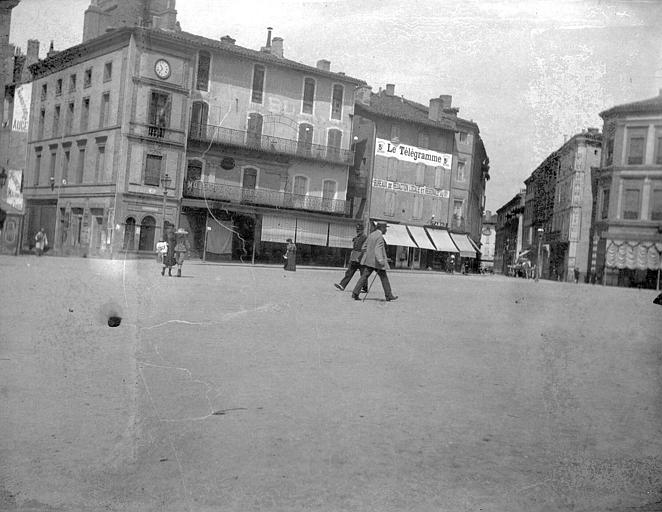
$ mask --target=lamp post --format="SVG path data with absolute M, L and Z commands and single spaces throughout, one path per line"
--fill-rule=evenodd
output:
M 541 243 L 544 230 L 540 226 L 537 230 L 538 236 L 537 260 L 535 281 L 538 282 L 542 271 L 541 251 L 542 245 Z
M 162 235 L 165 240 L 166 216 L 166 204 L 168 189 L 170 184 L 172 180 L 166 173 L 160 180 L 163 187 L 163 209 L 162 216 L 163 214 L 162 231 Z

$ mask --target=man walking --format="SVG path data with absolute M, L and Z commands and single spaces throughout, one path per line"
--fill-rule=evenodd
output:
M 363 224 L 357 224 L 356 229 L 356 236 L 352 239 L 353 247 L 350 256 L 349 266 L 339 284 L 335 282 L 334 286 L 343 292 L 356 272 L 359 271 L 359 277 L 362 273 L 361 259 L 363 255 L 363 246 L 367 238 L 363 230 Z M 363 291 L 367 293 L 367 282 L 364 287 Z
M 361 261 L 363 267 L 361 277 L 354 288 L 352 294 L 352 298 L 356 300 L 360 300 L 359 295 L 360 290 L 366 285 L 369 277 L 374 270 L 379 277 L 385 294 L 386 301 L 393 301 L 399 297 L 393 295 L 387 275 L 386 270 L 390 268 L 388 264 L 383 235 L 387 230 L 387 224 L 384 222 L 378 222 L 374 231 L 368 236 L 364 245 L 365 249 Z

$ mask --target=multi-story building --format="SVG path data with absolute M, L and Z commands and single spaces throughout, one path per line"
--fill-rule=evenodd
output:
M 623 286 L 659 287 L 662 245 L 662 89 L 659 95 L 653 98 L 615 106 L 599 114 L 604 119 L 602 160 L 600 168 L 593 171 L 594 209 L 591 254 L 591 271 L 596 275 L 597 281 L 608 285 Z
M 354 127 L 356 153 L 354 202 L 368 221 L 387 221 L 389 228 L 385 236 L 394 265 L 403 268 L 447 268 L 451 255 L 459 268 L 463 258 L 475 266 L 479 252 L 482 212 L 489 167 L 487 157 L 476 123 L 458 118 L 458 109 L 451 106 L 451 95 L 430 99 L 429 107 L 395 95 L 395 85 L 388 85 L 376 95 L 364 87 L 358 95 Z
M 522 190 L 503 206 L 497 210 L 496 231 L 494 255 L 494 272 L 510 275 L 513 267 L 522 253 L 522 240 L 523 222 L 525 203 L 525 196 L 526 192 Z
M 346 196 L 350 163 L 354 163 L 350 142 L 355 87 L 364 83 L 341 73 L 331 73 L 328 61 L 320 61 L 315 68 L 283 58 L 283 39 L 269 37 L 261 52 L 243 48 L 227 36 L 218 41 L 171 29 L 174 0 L 144 4 L 163 8 L 167 29 L 149 29 L 127 22 L 109 31 L 50 57 L 31 67 L 35 75 L 28 159 L 26 242 L 32 239 L 35 231 L 44 226 L 57 252 L 111 256 L 118 253 L 152 254 L 155 243 L 169 225 L 189 229 L 193 252 L 207 257 L 279 260 L 286 237 L 296 239 L 303 262 L 314 261 L 342 264 L 345 248 L 350 247 L 355 223 Z M 94 13 L 85 17 L 100 26 L 98 11 L 127 2 L 93 1 Z M 162 27 L 164 22 L 150 18 L 152 26 Z

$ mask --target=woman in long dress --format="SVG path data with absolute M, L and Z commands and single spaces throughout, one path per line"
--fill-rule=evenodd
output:
M 296 271 L 296 246 L 293 242 L 291 238 L 287 238 L 287 248 L 286 252 L 285 257 L 284 269 L 288 271 Z

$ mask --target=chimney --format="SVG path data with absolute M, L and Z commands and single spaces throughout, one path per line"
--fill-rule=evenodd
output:
M 279 37 L 275 37 L 273 38 L 272 47 L 272 54 L 278 57 L 283 58 L 283 38 Z
M 440 96 L 439 98 L 434 98 L 430 99 L 429 104 L 429 109 L 428 118 L 432 121 L 439 121 L 441 117 L 443 110 L 443 100 Z
M 452 105 L 452 95 L 440 95 L 439 97 L 441 101 L 442 99 L 443 104 L 442 108 L 443 110 L 450 109 Z
M 59 51 L 54 50 L 54 44 L 53 40 L 51 40 L 49 50 L 47 53 L 47 57 L 51 57 L 59 53 Z
M 225 43 L 234 44 L 236 40 L 230 36 L 228 35 L 226 35 L 222 37 L 221 36 L 220 40 Z
M 599 129 L 594 127 L 590 127 L 587 129 L 587 133 L 592 134 L 597 134 L 599 133 Z
M 395 84 L 386 84 L 385 94 L 389 96 L 393 96 L 394 94 Z
M 372 87 L 368 85 L 359 86 L 356 90 L 355 95 L 356 101 L 362 104 L 369 106 L 371 101 Z
M 330 61 L 323 59 L 317 61 L 316 67 L 321 70 L 326 71 L 330 71 Z
M 266 44 L 264 47 L 261 47 L 260 51 L 267 53 L 271 53 L 272 48 L 271 47 L 271 41 L 272 27 L 267 27 L 268 32 Z
M 28 39 L 27 43 L 26 66 L 36 63 L 39 59 L 39 48 L 40 44 L 38 40 L 34 39 Z

